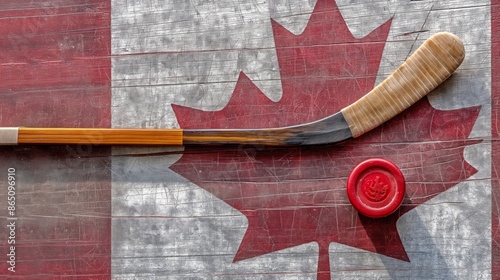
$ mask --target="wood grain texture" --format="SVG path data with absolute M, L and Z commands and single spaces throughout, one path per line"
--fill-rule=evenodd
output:
M 408 142 L 394 144 L 396 136 L 417 134 L 415 125 L 424 120 L 414 116 L 407 119 L 409 129 L 396 135 L 385 128 L 380 141 L 372 145 L 385 148 L 366 154 L 356 144 L 345 156 L 345 161 L 338 161 L 338 154 L 322 147 L 325 160 L 287 149 L 270 163 L 262 160 L 269 151 L 258 146 L 243 146 L 235 152 L 239 157 L 209 149 L 185 151 L 194 161 L 184 165 L 198 180 L 194 182 L 168 168 L 184 154 L 167 152 L 136 150 L 113 157 L 113 277 L 121 279 L 152 278 L 184 279 L 189 278 L 216 279 L 316 279 L 319 246 L 312 242 L 240 261 L 234 259 L 244 240 L 260 227 L 292 223 L 297 229 L 306 226 L 299 214 L 314 207 L 301 205 L 282 207 L 281 211 L 289 210 L 291 215 L 258 215 L 250 219 L 205 188 L 200 187 L 201 181 L 220 186 L 220 196 L 234 194 L 234 203 L 241 201 L 253 205 L 267 199 L 271 207 L 287 200 L 301 202 L 311 197 L 316 204 L 323 191 L 308 191 L 304 186 L 325 184 L 325 193 L 332 187 L 321 174 L 337 168 L 344 170 L 366 155 L 381 157 L 405 156 L 405 172 L 422 174 L 425 178 L 438 179 L 452 171 L 444 142 L 436 140 L 435 155 L 425 161 L 427 141 L 418 140 L 413 151 L 403 148 Z M 240 114 L 208 115 L 207 111 L 221 111 L 231 99 L 241 70 L 274 102 L 281 101 L 282 76 L 287 78 L 284 92 L 296 91 L 298 87 L 286 86 L 288 82 L 307 83 L 304 76 L 285 76 L 288 67 L 295 71 L 310 69 L 310 63 L 326 57 L 325 52 L 313 52 L 315 46 L 305 45 L 281 56 L 282 64 L 278 66 L 269 17 L 278 22 L 295 35 L 302 34 L 318 1 L 289 0 L 269 1 L 114 1 L 113 8 L 113 127 L 173 127 L 179 124 L 169 104 L 178 104 L 203 111 L 192 119 L 193 128 L 210 125 L 224 118 L 236 118 Z M 396 228 L 410 258 L 408 262 L 334 242 L 328 248 L 332 279 L 489 279 L 489 225 L 488 148 L 485 144 L 466 147 L 465 159 L 479 171 L 473 178 L 461 183 L 402 216 Z M 433 107 L 448 110 L 489 104 L 489 1 L 464 1 L 328 0 L 330 4 L 337 3 L 347 25 L 355 38 L 363 38 L 392 17 L 392 24 L 378 72 L 370 74 L 381 81 L 392 73 L 432 32 L 451 31 L 464 40 L 467 56 L 459 71 L 428 97 Z M 374 59 L 372 55 L 360 56 L 348 51 L 346 63 L 338 59 L 334 62 L 339 70 L 335 77 L 364 78 L 366 74 L 352 71 L 354 67 L 369 67 Z M 323 79 L 327 73 L 324 69 L 318 69 L 306 79 L 317 79 L 318 87 L 304 87 L 313 101 L 307 116 L 320 109 L 333 87 L 326 87 Z M 239 102 L 256 113 L 240 124 L 259 128 L 268 124 L 268 114 L 274 107 L 252 106 L 248 101 L 255 91 L 243 91 Z M 364 228 L 351 223 L 358 216 L 336 214 L 314 230 L 330 227 L 349 227 L 360 233 Z M 484 108 L 471 136 L 488 140 L 490 113 Z M 340 85 L 343 93 L 337 99 L 347 101 L 357 86 L 363 87 L 363 95 L 379 82 L 363 83 L 351 86 Z M 296 113 L 304 102 L 296 102 L 281 112 L 283 116 Z M 328 31 L 344 23 L 340 21 L 326 28 L 317 28 L 318 37 L 327 37 Z M 305 235 L 292 231 L 282 233 L 283 239 L 294 241 Z M 388 229 L 369 239 L 357 239 L 367 243 L 384 237 Z M 295 54 L 312 53 L 303 63 L 294 59 Z M 328 89 L 316 98 L 311 97 L 317 88 Z M 261 231 L 262 241 L 271 240 L 270 232 Z M 344 242 L 356 239 L 353 235 L 343 234 Z M 457 119 L 449 117 L 447 125 L 454 126 Z M 425 130 L 436 134 L 440 131 L 424 126 Z M 254 193 L 246 187 L 255 181 Z M 315 221 L 315 216 L 310 214 L 308 221 Z M 211 155 L 213 161 L 201 161 Z M 342 46 L 334 43 L 327 46 Z
M 442 32 L 432 36 L 392 74 L 379 85 L 363 97 L 351 105 L 343 109 L 342 112 L 355 138 L 377 127 L 409 107 L 426 95 L 452 75 L 462 62 L 465 55 L 465 50 L 460 38 L 450 33 Z
M 182 129 L 110 129 L 88 128 L 19 128 L 18 144 L 81 144 L 104 145 L 182 145 L 183 141 L 182 133 Z
M 117 145 L 155 145 L 170 146 L 193 145 L 260 145 L 273 146 L 330 144 L 342 141 L 352 137 L 348 126 L 342 114 L 338 113 L 314 122 L 289 127 L 264 129 L 178 129 L 172 128 L 168 129 L 98 128 L 58 128 L 8 127 L 0 128 L 0 144 L 5 145 L 28 144 L 48 144 Z
M 312 145 L 331 144 L 343 141 L 352 137 L 351 133 L 343 115 L 340 112 L 328 117 L 312 122 L 300 125 L 279 128 L 261 129 L 185 129 L 183 132 L 184 145 L 219 145 L 223 144 L 242 145 L 290 146 L 295 146 L 300 145 L 305 146 Z
M 35 1 L 23 0 L 17 1 L 7 0 L 0 3 L 0 126 L 85 127 L 111 127 L 110 101 L 111 97 L 110 22 L 110 1 L 96 0 L 49 0 Z M 50 279 L 64 277 L 76 279 L 111 279 L 111 149 L 107 147 L 76 146 L 2 147 L 0 154 L 0 170 L 15 168 L 18 181 L 16 191 L 17 212 L 16 231 L 16 273 L 7 270 L 8 264 L 4 258 L 0 263 L 0 279 L 27 278 Z M 1 221 L 0 236 L 5 239 L 9 234 L 5 223 L 7 215 L 7 192 L 1 192 L 0 197 Z M 0 176 L 0 188 L 5 191 L 8 187 L 6 177 Z M 8 244 L 4 241 L 1 250 L 6 251 Z
M 350 104 L 391 74 L 430 34 L 448 30 L 462 38 L 468 55 L 456 73 L 427 98 L 435 110 L 424 116 L 412 107 L 412 114 L 378 130 L 378 138 L 370 136 L 374 131 L 352 140 L 356 145 L 310 147 L 264 148 L 257 145 L 239 145 L 232 150 L 212 149 L 182 150 L 178 147 L 113 147 L 113 151 L 92 145 L 0 147 L 0 187 L 8 189 L 6 170 L 15 166 L 18 180 L 17 270 L 14 275 L 7 271 L 7 192 L 0 193 L 2 253 L 0 278 L 143 279 L 272 279 L 393 279 L 499 279 L 499 166 L 499 61 L 499 1 L 477 0 L 433 0 L 411 1 L 385 0 L 328 0 L 320 2 L 338 6 L 343 17 L 327 26 L 291 39 L 293 45 L 276 44 L 273 27 L 278 21 L 292 36 L 303 34 L 318 0 L 176 0 L 114 1 L 91 0 L 0 0 L 0 95 L 0 125 L 5 126 L 151 128 L 183 127 L 181 118 L 175 118 L 171 103 L 197 109 L 202 113 L 190 119 L 193 128 L 218 124 L 238 117 L 241 127 L 274 127 L 274 119 L 288 119 L 290 126 L 304 121 L 333 102 Z M 397 162 L 413 184 L 422 184 L 416 193 L 410 192 L 412 210 L 399 217 L 396 228 L 371 222 L 360 226 L 358 213 L 341 212 L 350 209 L 348 201 L 341 201 L 348 172 L 364 157 L 383 157 Z M 474 106 L 482 106 L 470 137 L 484 142 L 463 148 L 463 134 L 446 134 L 443 140 L 442 131 L 471 124 L 462 116 L 442 113 Z M 366 36 L 391 19 L 389 36 L 370 39 L 374 42 L 363 49 L 357 44 L 320 41 L 325 38 L 337 39 L 343 33 L 331 34 L 345 24 L 356 40 Z M 462 171 L 459 163 L 470 164 L 478 173 L 462 182 L 449 175 Z M 334 234 L 340 231 L 338 242 L 308 242 L 316 234 Z M 242 107 L 234 113 L 208 115 L 208 111 L 221 111 L 230 100 Z M 403 243 L 409 262 L 393 257 L 398 239 Z M 249 101 L 254 94 L 268 101 L 269 106 L 255 106 Z M 244 260 L 240 259 L 269 245 L 276 249 Z M 366 228 L 381 229 L 370 237 L 358 237 Z M 494 111 L 490 112 L 490 82 L 494 83 Z M 439 187 L 435 198 L 431 185 L 441 181 L 452 188 Z M 238 92 L 234 91 L 242 71 L 247 78 Z M 493 82 L 490 65 L 492 40 L 495 62 Z M 372 48 L 385 44 L 381 55 L 373 55 Z M 288 107 L 273 107 L 285 98 L 290 102 Z M 489 28 L 490 18 L 498 23 L 492 34 Z M 386 239 L 386 246 L 366 247 Z M 323 9 L 324 20 L 333 18 Z

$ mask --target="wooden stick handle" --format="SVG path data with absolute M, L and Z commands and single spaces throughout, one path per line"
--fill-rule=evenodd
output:
M 342 113 L 347 122 L 352 133 L 353 137 L 357 137 L 380 125 L 398 114 L 419 100 L 448 78 L 458 67 L 463 61 L 465 54 L 464 46 L 459 38 L 451 33 L 437 33 L 424 42 L 425 43 L 393 73 L 384 81 L 363 97 L 346 108 L 342 109 Z
M 0 140 L 2 144 L 83 144 L 106 145 L 183 145 L 183 133 L 182 129 L 131 129 L 87 128 L 27 128 L 21 127 L 19 128 L 0 128 Z

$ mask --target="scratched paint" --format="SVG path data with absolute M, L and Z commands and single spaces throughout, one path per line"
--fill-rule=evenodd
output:
M 0 126 L 83 127 L 110 127 L 110 32 L 110 2 L 89 0 L 47 1 L 0 1 L 0 73 L 2 77 L 0 84 Z M 111 264 L 110 224 L 111 198 L 110 149 L 85 146 L 70 146 L 48 147 L 0 147 L 0 211 L 1 218 L 0 236 L 2 252 L 6 251 L 8 233 L 6 229 L 8 183 L 6 169 L 16 168 L 16 251 L 16 272 L 7 271 L 6 253 L 0 257 L 0 278 L 50 278 L 56 276 L 75 278 L 83 277 L 110 278 Z
M 131 5 L 120 1 L 113 1 L 113 99 L 113 127 L 161 127 L 178 125 L 169 105 L 173 103 L 208 110 L 218 110 L 227 104 L 241 70 L 275 101 L 281 97 L 280 76 L 269 19 L 273 18 L 297 34 L 303 31 L 316 1 L 289 1 L 264 2 L 220 1 L 203 4 L 195 2 L 183 3 L 148 1 Z M 186 276 L 212 278 L 244 277 L 250 279 L 279 278 L 285 275 L 302 279 L 315 279 L 319 247 L 312 243 L 239 262 L 232 262 L 247 226 L 245 217 L 214 196 L 169 170 L 168 166 L 178 159 L 179 155 L 136 156 L 113 158 L 113 272 L 115 276 L 132 277 L 167 275 L 181 279 Z M 426 279 L 433 278 L 452 279 L 487 278 L 490 274 L 490 177 L 489 142 L 484 142 L 466 149 L 465 157 L 478 171 L 473 177 L 406 214 L 398 221 L 398 230 L 411 262 L 405 262 L 334 243 L 329 247 L 332 277 L 345 279 L 403 277 Z M 336 1 L 354 36 L 362 37 L 390 18 L 392 23 L 387 44 L 382 57 L 378 80 L 388 75 L 432 32 L 451 31 L 464 38 L 467 56 L 458 74 L 429 98 L 433 106 L 440 109 L 452 109 L 481 105 L 482 109 L 470 137 L 489 139 L 490 133 L 490 114 L 489 33 L 489 10 L 488 1 L 371 1 Z

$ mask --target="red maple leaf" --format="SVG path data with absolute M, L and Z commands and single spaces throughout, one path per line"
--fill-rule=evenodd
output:
M 234 259 L 238 261 L 310 242 L 318 242 L 320 250 L 318 277 L 330 278 L 328 247 L 332 241 L 407 261 L 409 260 L 396 228 L 396 221 L 405 213 L 474 174 L 476 170 L 466 162 L 463 156 L 465 147 L 477 142 L 466 140 L 479 113 L 478 107 L 447 111 L 435 110 L 425 98 L 412 107 L 380 127 L 360 137 L 341 144 L 311 147 L 274 148 L 252 147 L 222 147 L 207 149 L 187 147 L 182 157 L 171 169 L 210 192 L 244 214 L 248 219 L 249 226 Z M 390 20 L 362 39 L 353 38 L 333 0 L 319 0 L 304 32 L 296 36 L 272 21 L 283 88 L 283 98 L 278 102 L 270 101 L 245 74 L 241 73 L 231 99 L 223 110 L 210 112 L 172 105 L 182 128 L 254 128 L 286 126 L 315 120 L 332 114 L 356 100 L 373 88 L 382 53 L 390 26 Z M 383 219 L 372 219 L 359 215 L 348 201 L 345 188 L 348 175 L 355 166 L 364 160 L 379 156 L 391 161 L 401 168 L 407 182 L 407 192 L 402 206 L 397 212 Z

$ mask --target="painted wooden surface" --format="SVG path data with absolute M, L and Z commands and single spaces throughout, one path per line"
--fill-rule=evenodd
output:
M 154 128 L 245 128 L 285 126 L 312 121 L 334 113 L 361 97 L 398 67 L 425 39 L 442 30 L 454 33 L 465 41 L 466 58 L 454 76 L 429 96 L 393 120 L 355 140 L 336 145 L 305 148 L 264 148 L 260 146 L 241 146 L 222 148 L 108 148 L 91 145 L 2 147 L 0 154 L 0 250 L 0 276 L 5 277 L 132 279 L 500 279 L 498 180 L 498 72 L 499 1 L 383 1 L 315 0 L 231 1 L 5 0 L 0 2 L 0 126 Z M 393 161 L 406 176 L 408 190 L 401 209 L 386 219 L 369 219 L 358 214 L 349 203 L 345 190 L 346 177 L 358 163 L 373 156 Z

